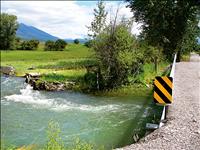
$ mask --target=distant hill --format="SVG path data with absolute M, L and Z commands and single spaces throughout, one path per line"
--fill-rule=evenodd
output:
M 18 29 L 16 33 L 18 37 L 19 37 L 25 40 L 36 39 L 40 41 L 44 41 L 51 40 L 55 41 L 60 38 L 54 36 L 39 29 L 35 27 L 26 25 L 27 24 L 20 23 Z M 65 41 L 69 43 L 73 43 L 74 41 L 74 39 L 73 39 L 67 38 L 69 39 L 64 39 Z M 79 43 L 84 43 L 88 40 L 84 39 L 77 39 L 81 42 Z
M 74 39 L 63 39 L 68 43 L 73 43 L 74 41 Z M 78 39 L 81 44 L 85 43 L 86 42 L 88 41 L 85 39 Z
M 26 25 L 22 23 L 20 23 L 18 29 L 16 33 L 18 37 L 19 37 L 26 40 L 35 39 L 42 41 L 52 40 L 54 41 L 58 39 L 58 37 L 53 36 L 48 33 L 45 32 L 35 27 Z

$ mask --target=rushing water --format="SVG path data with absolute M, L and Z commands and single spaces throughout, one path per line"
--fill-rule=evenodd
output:
M 58 122 L 62 131 L 61 134 L 65 145 L 71 145 L 76 138 L 95 144 L 97 146 L 103 146 L 107 149 L 122 146 L 133 142 L 132 136 L 135 134 L 143 135 L 146 121 L 151 121 L 152 116 L 156 114 L 154 107 L 151 103 L 152 100 L 146 97 L 99 97 L 73 92 L 57 92 L 35 91 L 28 85 L 24 83 L 24 78 L 8 77 L 1 77 L 1 138 L 8 143 L 18 146 L 32 144 L 43 145 L 47 142 L 47 137 L 46 133 L 49 121 L 52 120 Z

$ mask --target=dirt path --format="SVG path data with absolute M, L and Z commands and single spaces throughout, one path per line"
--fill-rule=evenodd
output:
M 164 126 L 147 136 L 137 144 L 133 144 L 129 146 L 119 149 L 122 150 L 200 150 L 200 57 L 196 54 L 191 54 L 190 62 L 184 62 L 176 63 L 174 83 L 174 100 L 173 104 L 169 107 L 169 111 L 167 117 L 168 121 Z

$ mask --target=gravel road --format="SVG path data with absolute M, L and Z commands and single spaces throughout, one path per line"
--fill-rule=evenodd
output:
M 138 143 L 122 148 L 117 149 L 120 150 L 200 150 L 200 57 L 196 54 L 191 54 L 190 62 L 184 62 L 176 63 L 175 71 L 174 86 L 174 91 L 173 96 L 174 102 L 169 106 L 169 110 L 167 116 L 167 123 L 162 127 L 156 130 L 152 133 L 142 139 Z

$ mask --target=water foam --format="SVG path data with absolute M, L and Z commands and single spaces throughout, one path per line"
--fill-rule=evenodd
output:
M 27 85 L 25 89 L 21 89 L 20 92 L 20 94 L 16 94 L 8 96 L 4 96 L 7 101 L 11 101 L 19 103 L 27 104 L 31 105 L 35 107 L 42 108 L 47 108 L 51 110 L 59 112 L 62 111 L 74 110 L 89 111 L 95 112 L 98 111 L 115 111 L 120 109 L 121 105 L 114 104 L 102 105 L 98 105 L 98 106 L 82 104 L 73 103 L 64 99 L 49 99 L 40 94 L 40 92 L 38 91 L 33 91 L 32 87 L 29 85 Z

